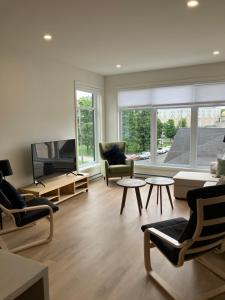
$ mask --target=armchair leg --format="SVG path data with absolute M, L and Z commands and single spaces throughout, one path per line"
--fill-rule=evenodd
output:
M 152 271 L 150 252 L 151 248 L 155 247 L 153 243 L 150 242 L 150 235 L 149 231 L 146 230 L 144 233 L 144 258 L 145 268 L 147 273 L 165 292 L 170 295 L 172 299 L 177 300 L 186 300 L 186 298 L 183 298 L 181 295 L 177 294 L 176 290 L 171 287 L 166 281 L 153 270 Z M 196 297 L 190 299 L 197 300 L 207 300 L 219 295 L 225 293 L 225 284 L 223 285 L 199 295 L 196 295 Z M 208 261 L 202 258 L 197 258 L 196 260 L 209 270 L 220 278 L 225 281 L 225 273 L 209 263 Z
M 35 222 L 28 224 L 22 227 L 15 227 L 7 229 L 4 229 L 0 231 L 0 236 L 10 233 L 21 230 L 25 229 L 29 227 L 31 227 L 35 225 Z
M 106 183 L 108 187 L 108 177 L 106 177 Z
M 146 272 L 149 273 L 152 269 L 151 265 L 150 252 L 150 247 L 151 249 L 150 242 L 150 235 L 149 231 L 145 231 L 144 234 L 144 260 Z
M 8 248 L 2 237 L 0 237 L 0 249 L 8 250 Z

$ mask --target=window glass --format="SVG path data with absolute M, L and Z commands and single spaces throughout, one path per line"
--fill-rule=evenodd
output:
M 210 162 L 215 161 L 218 157 L 222 157 L 225 153 L 225 144 L 223 141 L 225 134 L 225 106 L 219 106 L 217 107 L 202 107 L 198 109 L 198 128 L 197 151 L 197 162 L 198 166 L 209 166 Z
M 157 112 L 157 162 L 175 165 L 190 165 L 190 134 L 191 112 L 191 108 L 166 108 L 164 109 L 158 109 Z
M 78 161 L 79 167 L 93 163 L 95 160 L 95 120 L 94 97 L 93 93 L 86 92 L 82 91 L 77 91 L 77 123 L 78 141 L 77 146 L 78 144 Z
M 77 102 L 79 107 L 83 107 L 88 108 L 93 107 L 94 102 L 93 99 L 93 94 L 89 92 L 86 92 L 77 90 Z
M 150 153 L 151 129 L 150 130 L 151 120 L 151 113 L 150 109 L 128 109 L 121 111 L 121 140 L 126 141 L 127 143 L 127 156 L 134 160 L 145 163 L 150 161 L 151 154 Z

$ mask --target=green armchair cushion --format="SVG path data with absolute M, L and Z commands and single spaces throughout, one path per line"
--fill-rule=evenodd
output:
M 123 176 L 123 174 L 127 174 L 131 173 L 131 167 L 128 165 L 121 164 L 119 165 L 113 165 L 109 166 L 109 171 L 110 175 L 118 175 L 118 176 L 122 174 Z
M 112 148 L 104 152 L 103 154 L 107 161 L 108 161 L 109 165 L 117 165 L 124 164 L 125 162 L 126 157 L 123 151 L 121 151 L 119 147 L 116 144 L 112 146 Z

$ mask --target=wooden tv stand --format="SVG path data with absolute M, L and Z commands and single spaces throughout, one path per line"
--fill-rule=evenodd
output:
M 44 181 L 45 187 L 39 184 L 37 185 L 33 184 L 19 189 L 20 192 L 25 194 L 27 193 L 31 193 L 38 197 L 43 197 L 56 203 L 60 203 L 66 200 L 83 192 L 88 192 L 88 178 L 89 174 L 83 172 L 83 175 L 75 175 L 71 174 L 58 176 L 53 178 L 47 179 Z

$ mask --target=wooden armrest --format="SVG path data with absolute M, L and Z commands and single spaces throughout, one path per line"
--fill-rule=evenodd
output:
M 17 213 L 32 211 L 38 210 L 41 209 L 47 209 L 51 212 L 49 213 L 53 213 L 53 211 L 51 207 L 47 205 L 39 205 L 37 206 L 25 207 L 21 209 L 5 209 L 12 214 Z
M 151 233 L 149 234 L 152 234 L 160 238 L 168 243 L 173 246 L 177 248 L 182 248 L 184 244 L 185 243 L 179 243 L 178 241 L 171 237 L 165 234 L 157 229 L 156 229 L 152 227 L 147 229 L 145 229 Z
M 32 199 L 36 197 L 34 194 L 30 193 L 20 193 L 20 194 L 24 199 L 25 197 L 25 200 L 29 200 L 30 197 Z M 27 197 L 29 199 L 26 199 Z

